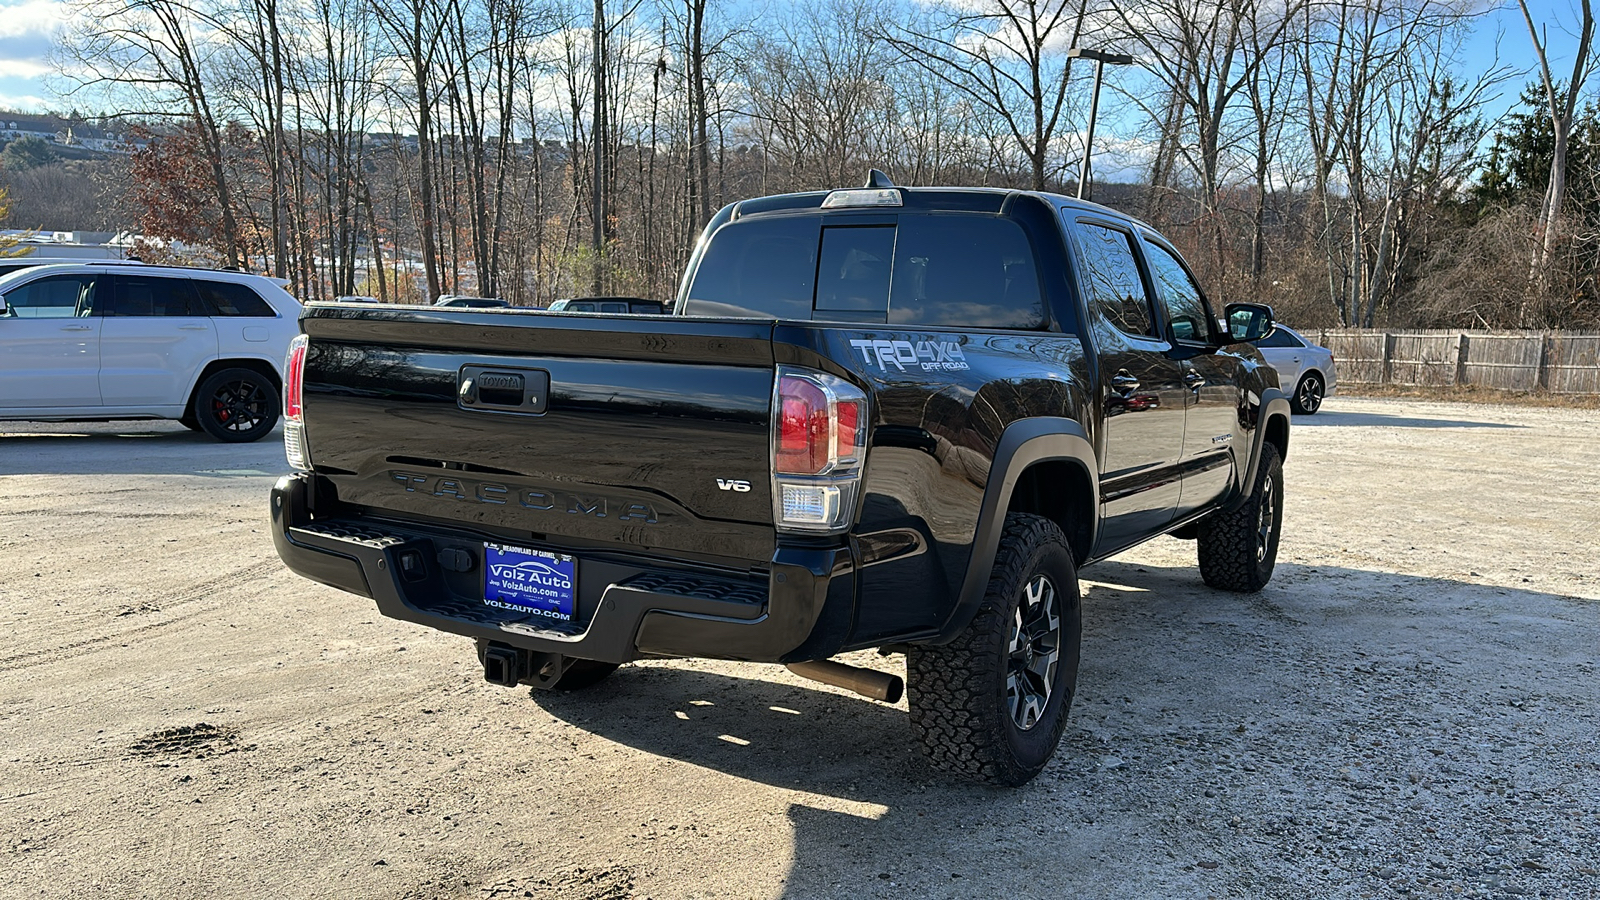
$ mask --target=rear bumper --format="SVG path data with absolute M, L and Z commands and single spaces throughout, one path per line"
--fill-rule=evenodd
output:
M 313 476 L 302 473 L 281 477 L 271 492 L 273 543 L 286 566 L 304 577 L 375 600 L 382 615 L 535 652 L 617 663 L 645 657 L 698 657 L 773 662 L 827 658 L 843 643 L 853 616 L 856 565 L 850 548 L 778 547 L 765 572 L 742 573 L 601 553 L 579 553 L 577 610 L 573 627 L 554 630 L 547 624 L 481 603 L 483 536 L 408 523 L 312 514 Z

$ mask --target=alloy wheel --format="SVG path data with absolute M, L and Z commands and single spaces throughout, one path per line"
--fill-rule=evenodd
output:
M 1049 578 L 1042 574 L 1034 577 L 1027 585 L 1015 613 L 1010 637 L 1006 699 L 1014 724 L 1021 730 L 1029 730 L 1039 723 L 1051 698 L 1061 651 L 1061 624 L 1058 591 Z
M 265 420 L 269 406 L 269 399 L 261 387 L 246 380 L 225 382 L 213 393 L 211 401 L 211 411 L 216 421 L 229 431 L 247 432 Z

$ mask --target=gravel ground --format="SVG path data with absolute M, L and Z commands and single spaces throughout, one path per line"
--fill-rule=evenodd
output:
M 919 767 L 904 711 L 799 680 L 778 667 L 681 661 L 633 665 L 586 693 L 550 697 L 483 684 L 467 641 L 377 617 L 369 602 L 301 580 L 280 568 L 265 528 L 266 489 L 284 466 L 277 442 L 225 447 L 167 424 L 0 426 L 0 897 L 755 898 L 1600 896 L 1600 550 L 1600 412 L 1333 397 L 1318 416 L 1298 419 L 1288 462 L 1287 528 L 1276 578 L 1256 597 L 1223 596 L 1200 585 L 1190 544 L 1165 538 L 1087 571 L 1081 693 L 1057 760 L 1028 787 L 1010 792 L 949 783 Z M 858 653 L 852 660 L 893 670 L 901 660 Z

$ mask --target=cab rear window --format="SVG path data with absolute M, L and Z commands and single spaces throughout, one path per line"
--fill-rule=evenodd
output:
M 1026 234 L 1016 222 L 990 214 L 901 215 L 889 222 L 875 218 L 869 223 L 827 223 L 817 216 L 772 217 L 732 223 L 715 233 L 690 286 L 683 311 L 687 315 L 744 316 L 918 326 L 1035 329 L 1045 325 L 1044 304 L 1034 255 Z

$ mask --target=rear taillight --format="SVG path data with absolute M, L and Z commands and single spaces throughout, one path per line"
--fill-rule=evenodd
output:
M 818 371 L 790 366 L 779 366 L 774 391 L 773 466 L 775 522 L 780 530 L 832 533 L 848 529 L 855 508 L 865 454 L 867 422 L 865 393 L 847 381 Z
M 283 407 L 285 452 L 289 464 L 295 469 L 310 470 L 310 459 L 309 448 L 305 438 L 303 415 L 303 373 L 307 347 L 307 335 L 301 334 L 291 341 L 284 368 L 284 384 Z

